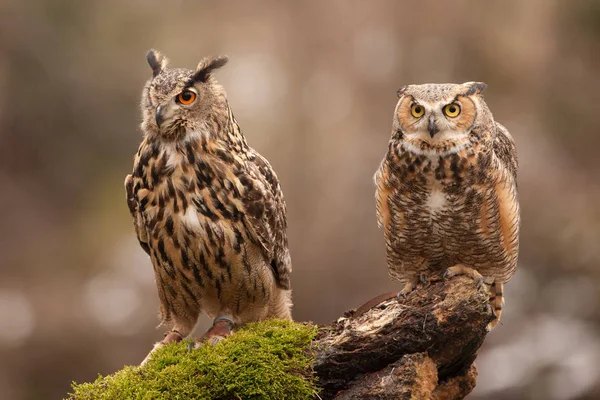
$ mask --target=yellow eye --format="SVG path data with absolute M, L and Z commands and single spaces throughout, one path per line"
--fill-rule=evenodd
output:
M 418 104 L 413 104 L 411 107 L 411 115 L 416 118 L 420 118 L 424 113 L 425 112 L 424 107 Z
M 460 114 L 461 110 L 460 105 L 457 103 L 452 103 L 447 105 L 443 108 L 443 110 L 444 114 L 449 117 L 453 118 L 458 116 Z
M 196 98 L 196 93 L 190 90 L 184 90 L 177 96 L 177 100 L 180 104 L 187 105 L 193 103 Z

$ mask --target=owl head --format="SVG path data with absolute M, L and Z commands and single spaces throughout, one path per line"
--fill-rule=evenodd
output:
M 228 57 L 205 58 L 201 60 L 195 70 L 180 68 L 167 68 L 168 59 L 158 51 L 149 50 L 146 57 L 152 72 L 152 76 L 147 82 L 142 93 L 141 106 L 143 119 L 142 124 L 142 129 L 144 133 L 162 140 L 170 141 L 184 138 L 187 134 L 201 130 L 205 128 L 209 120 L 215 121 L 227 117 L 228 110 L 227 101 L 224 89 L 216 81 L 212 75 L 215 70 L 225 65 L 228 61 Z
M 406 146 L 415 152 L 434 153 L 453 152 L 466 145 L 476 136 L 480 134 L 479 127 L 487 126 L 492 119 L 492 115 L 483 99 L 482 93 L 487 84 L 479 82 L 469 82 L 461 84 L 432 84 L 410 85 L 403 87 L 397 92 L 399 99 L 395 110 L 394 121 L 394 134 L 400 138 Z

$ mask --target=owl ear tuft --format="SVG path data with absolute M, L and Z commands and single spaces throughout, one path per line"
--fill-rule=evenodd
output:
M 406 90 L 407 90 L 408 86 L 405 86 L 398 89 L 396 93 L 398 98 L 399 98 L 403 95 Z
M 191 79 L 195 82 L 205 82 L 212 74 L 216 70 L 224 66 L 230 59 L 226 56 L 218 56 L 220 57 L 205 58 L 199 62 L 195 72 Z
M 487 84 L 482 82 L 468 82 L 464 84 L 469 87 L 468 91 L 464 94 L 468 96 L 475 94 L 480 94 L 484 91 L 487 86 Z
M 146 57 L 147 61 L 151 68 L 153 72 L 153 77 L 155 77 L 166 67 L 168 63 L 168 59 L 160 52 L 153 49 L 151 49 L 147 52 Z

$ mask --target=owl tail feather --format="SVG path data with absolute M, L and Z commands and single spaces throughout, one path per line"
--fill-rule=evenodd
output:
M 503 283 L 496 281 L 491 285 L 491 292 L 490 303 L 495 315 L 495 319 L 489 323 L 487 327 L 488 331 L 490 331 L 500 322 L 503 304 L 504 304 L 503 289 Z

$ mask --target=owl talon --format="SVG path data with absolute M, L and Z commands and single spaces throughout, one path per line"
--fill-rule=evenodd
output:
M 481 289 L 483 286 L 484 281 L 483 277 L 479 277 L 477 280 L 477 289 Z
M 445 271 L 442 276 L 442 280 L 445 281 L 449 278 L 452 277 L 452 276 L 449 269 L 445 270 Z
M 225 337 L 221 336 L 212 336 L 209 340 L 209 342 L 208 343 L 213 346 L 214 346 L 221 341 L 225 339 Z
M 402 290 L 398 292 L 397 297 L 399 301 L 405 298 L 410 293 L 413 291 L 416 285 L 417 280 L 416 279 L 412 279 L 407 282 Z
M 201 347 L 206 344 L 213 346 L 227 338 L 226 337 L 226 336 L 215 335 L 215 336 L 204 337 L 197 339 L 193 342 L 189 343 L 187 347 L 187 351 L 190 352 Z
M 443 280 L 447 280 L 447 279 L 458 275 L 462 275 L 467 276 L 473 279 L 476 283 L 478 289 L 482 287 L 483 281 L 483 277 L 476 269 L 466 266 L 462 264 L 458 264 L 448 268 L 443 274 L 442 277 Z
M 198 349 L 205 344 L 209 344 L 213 346 L 219 342 L 223 340 L 228 336 L 232 334 L 234 324 L 233 320 L 229 317 L 225 316 L 220 316 L 214 319 L 213 325 L 203 336 L 188 344 L 187 351 L 190 352 L 194 349 Z
M 426 274 L 420 274 L 419 277 L 419 282 L 423 285 L 425 285 L 429 283 L 428 278 Z
M 198 349 L 196 348 L 200 347 L 200 343 L 195 341 L 194 342 L 190 342 L 187 346 L 187 352 L 189 353 L 193 351 L 191 350 Z

